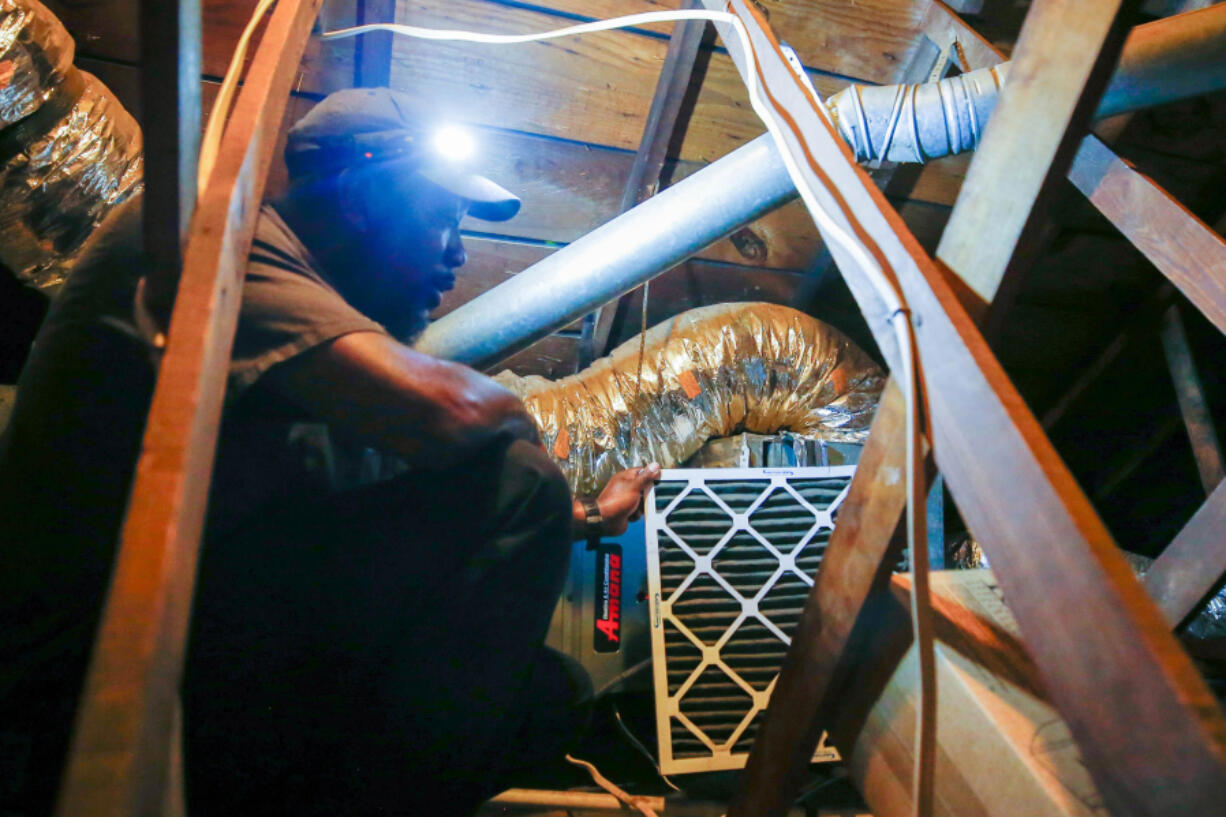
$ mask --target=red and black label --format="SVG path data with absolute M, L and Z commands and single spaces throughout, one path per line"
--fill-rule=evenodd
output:
M 621 545 L 602 542 L 596 550 L 595 571 L 595 616 L 593 640 L 594 650 L 599 653 L 611 653 L 619 651 L 621 630 L 622 552 Z

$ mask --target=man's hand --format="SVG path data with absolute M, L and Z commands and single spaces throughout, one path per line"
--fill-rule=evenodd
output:
M 615 537 L 625 532 L 629 523 L 642 517 L 645 492 L 660 476 L 661 468 L 656 462 L 643 467 L 628 469 L 613 475 L 596 500 L 603 520 L 603 534 Z M 575 528 L 577 532 L 584 531 L 584 516 L 582 504 L 575 502 Z M 581 532 L 576 538 L 585 538 Z

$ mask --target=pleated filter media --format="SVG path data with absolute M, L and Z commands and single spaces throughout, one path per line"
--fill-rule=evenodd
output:
M 665 470 L 647 501 L 646 527 L 656 719 L 661 771 L 666 774 L 743 768 L 776 678 L 834 526 L 834 518 L 850 484 L 855 466 L 815 468 Z M 838 760 L 838 754 L 823 739 L 814 760 Z

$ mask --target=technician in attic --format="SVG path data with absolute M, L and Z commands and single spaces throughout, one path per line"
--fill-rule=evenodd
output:
M 425 356 L 408 346 L 466 261 L 458 227 L 465 214 L 494 222 L 511 218 L 521 206 L 515 195 L 445 157 L 408 97 L 384 88 L 330 95 L 290 130 L 286 153 L 291 182 L 285 197 L 262 208 L 245 281 L 198 581 L 183 696 L 189 804 L 192 814 L 465 814 L 537 763 L 562 753 L 583 716 L 588 680 L 541 644 L 562 583 L 572 537 L 623 532 L 658 470 L 655 465 L 618 474 L 596 500 L 577 501 L 540 445 L 535 424 L 514 396 L 470 368 Z M 0 813 L 30 816 L 50 813 L 111 566 L 153 382 L 152 351 L 135 329 L 133 304 L 141 269 L 138 200 L 108 219 L 57 300 L 22 376 L 13 419 L 0 454 Z M 303 419 L 324 423 L 334 445 L 315 449 L 316 468 L 303 467 Z M 367 446 L 397 455 L 408 467 L 392 478 L 376 479 Z

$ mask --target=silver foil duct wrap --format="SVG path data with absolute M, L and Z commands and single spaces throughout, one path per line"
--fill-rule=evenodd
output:
M 496 379 L 519 395 L 537 422 L 545 445 L 562 469 L 575 493 L 594 494 L 619 470 L 652 462 L 671 468 L 684 462 L 709 439 L 746 431 L 767 434 L 783 430 L 831 442 L 863 442 L 885 381 L 882 371 L 840 332 L 794 309 L 763 303 L 736 303 L 692 309 L 648 330 L 639 385 L 639 338 L 632 339 L 580 373 L 555 381 L 503 372 Z
M 62 283 L 66 269 L 87 237 L 112 209 L 142 188 L 142 135 L 138 124 L 105 85 L 88 73 L 73 69 L 40 110 L 0 134 L 0 260 L 24 282 L 41 289 Z
M 0 0 L 0 130 L 31 114 L 43 105 L 72 69 L 74 53 L 74 42 L 58 19 L 41 4 L 32 0 Z

